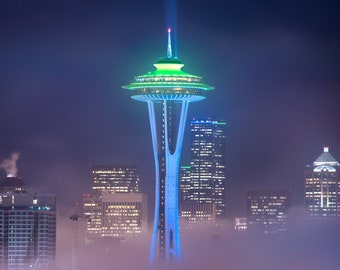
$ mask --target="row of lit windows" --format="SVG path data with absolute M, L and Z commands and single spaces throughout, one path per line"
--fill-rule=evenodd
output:
M 99 170 L 101 169 L 96 170 L 92 170 L 92 173 L 95 174 L 106 174 L 119 173 L 123 173 L 132 172 L 136 173 L 137 169 L 135 168 L 131 168 L 127 167 L 123 169 L 121 168 L 112 168 L 111 170 L 109 169 Z

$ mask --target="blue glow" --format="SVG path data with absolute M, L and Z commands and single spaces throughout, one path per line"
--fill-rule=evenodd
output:
M 173 54 L 171 40 L 171 35 L 172 31 L 168 29 L 168 41 L 167 58 L 163 58 L 155 64 L 156 70 L 140 76 L 135 77 L 134 82 L 122 87 L 133 92 L 131 97 L 138 101 L 146 102 L 148 107 L 153 149 L 155 165 L 155 208 L 152 241 L 150 249 L 149 266 L 151 268 L 155 260 L 157 244 L 157 239 L 159 242 L 159 260 L 166 263 L 179 261 L 181 256 L 180 237 L 178 214 L 179 165 L 185 126 L 189 103 L 203 100 L 205 97 L 204 93 L 215 88 L 203 83 L 202 78 L 182 71 L 183 64 Z M 172 103 L 180 104 L 181 108 L 176 143 L 170 143 L 174 138 L 169 138 L 169 126 L 170 116 L 167 114 L 173 110 Z M 155 106 L 161 106 L 163 112 L 161 117 L 156 117 Z M 170 129 L 177 130 L 172 125 Z M 156 134 L 158 130 L 162 134 Z M 161 119 L 161 123 L 157 122 Z
M 182 101 L 182 105 L 177 138 L 176 147 L 173 153 L 170 152 L 168 132 L 168 121 L 167 110 L 168 102 L 167 100 L 163 100 L 164 111 L 163 120 L 165 124 L 164 126 L 165 156 L 166 169 L 165 182 L 165 258 L 166 262 L 172 260 L 179 261 L 181 256 L 179 224 L 178 217 L 178 179 L 179 165 L 183 139 L 186 120 L 189 104 L 187 100 Z M 154 157 L 155 159 L 156 181 L 155 215 L 152 240 L 150 252 L 150 266 L 153 264 L 155 256 L 155 252 L 157 245 L 157 237 L 159 230 L 160 179 L 159 167 L 160 169 L 158 154 L 159 152 L 157 140 L 157 128 L 155 111 L 153 102 L 149 100 L 148 104 L 150 123 L 152 137 Z
M 153 149 L 154 156 L 155 162 L 155 171 L 156 177 L 155 182 L 155 206 L 154 221 L 152 239 L 150 251 L 149 266 L 153 263 L 155 255 L 156 246 L 157 246 L 158 223 L 159 218 L 160 190 L 160 177 L 159 170 L 158 153 L 157 140 L 156 123 L 156 119 L 154 107 L 154 103 L 153 102 L 149 100 L 148 103 L 148 107 L 150 124 L 151 130 Z
M 42 207 L 40 206 L 39 205 L 38 210 L 44 211 L 48 211 L 52 209 L 51 208 L 47 206 L 46 207 Z

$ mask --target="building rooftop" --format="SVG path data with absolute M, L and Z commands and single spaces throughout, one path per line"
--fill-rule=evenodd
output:
M 313 165 L 316 166 L 326 165 L 335 166 L 340 166 L 339 162 L 329 153 L 329 147 L 324 147 L 324 152 L 314 161 Z
M 13 188 L 17 188 L 22 187 L 26 184 L 25 183 L 22 178 L 16 177 L 6 177 L 0 184 L 0 190 L 2 189 Z

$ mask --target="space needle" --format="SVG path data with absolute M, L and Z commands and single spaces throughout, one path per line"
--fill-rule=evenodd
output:
M 140 101 L 147 102 L 148 108 L 155 165 L 155 207 L 153 231 L 150 252 L 150 266 L 154 263 L 156 250 L 158 241 L 158 256 L 161 263 L 167 263 L 180 260 L 181 255 L 179 226 L 178 217 L 178 181 L 179 165 L 186 119 L 189 105 L 190 102 L 196 102 L 205 99 L 205 92 L 214 88 L 204 83 L 201 77 L 190 74 L 182 71 L 182 67 L 184 66 L 178 58 L 172 54 L 171 33 L 170 27 L 168 33 L 167 56 L 154 64 L 155 70 L 151 71 L 144 75 L 136 76 L 133 82 L 123 87 L 123 88 L 131 91 L 131 98 Z

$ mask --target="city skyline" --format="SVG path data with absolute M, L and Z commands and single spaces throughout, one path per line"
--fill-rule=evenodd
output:
M 122 2 L 99 0 L 94 2 L 57 0 L 45 1 L 40 0 L 30 1 L 19 0 L 0 2 L 0 57 L 0 107 L 2 135 L 0 154 L 1 167 L 7 171 L 8 175 L 22 177 L 30 189 L 45 193 L 56 193 L 58 213 L 56 268 L 63 269 L 76 268 L 78 263 L 81 269 L 146 269 L 151 236 L 150 231 L 119 247 L 111 241 L 77 247 L 80 230 L 87 221 L 82 219 L 78 227 L 77 214 L 70 216 L 73 206 L 81 201 L 83 192 L 91 189 L 91 164 L 124 164 L 138 166 L 140 174 L 140 191 L 154 195 L 154 163 L 145 104 L 131 101 L 128 93 L 120 88 L 136 74 L 145 74 L 151 61 L 156 62 L 162 54 L 167 43 L 161 44 L 170 16 L 175 32 L 174 54 L 183 61 L 193 74 L 200 74 L 217 89 L 204 102 L 191 105 L 187 119 L 209 117 L 226 121 L 226 167 L 229 186 L 226 196 L 231 203 L 229 215 L 242 217 L 246 208 L 246 190 L 278 189 L 292 191 L 292 206 L 287 213 L 291 217 L 289 228 L 285 233 L 270 237 L 236 231 L 233 220 L 228 219 L 221 224 L 202 224 L 187 231 L 181 236 L 182 259 L 177 269 L 206 269 L 263 270 L 338 269 L 340 262 L 338 251 L 339 219 L 323 222 L 306 219 L 307 213 L 304 203 L 304 167 L 315 160 L 323 146 L 329 146 L 335 159 L 340 157 L 339 94 L 340 35 L 337 26 L 340 20 L 335 3 L 316 1 L 253 2 L 187 1 L 177 4 L 177 0 L 142 2 L 133 0 Z M 186 127 L 181 164 L 188 164 L 190 154 L 188 132 Z M 103 198 L 111 206 L 116 205 L 113 196 Z M 192 207 L 184 210 L 190 212 L 203 210 Z M 6 179 L 5 171 L 1 170 L 0 179 Z
M 151 59 L 158 59 L 164 49 L 163 44 L 155 44 L 154 40 L 161 40 L 166 27 L 163 4 L 157 2 L 146 11 L 142 3 L 134 2 L 136 9 L 125 3 L 116 4 L 100 1 L 95 4 L 68 4 L 64 1 L 37 2 L 33 5 L 18 1 L 14 3 L 1 3 L 2 17 L 1 22 L 2 46 L 1 81 L 2 97 L 0 105 L 1 125 L 5 130 L 1 146 L 0 158 L 4 159 L 14 151 L 20 152 L 18 176 L 22 176 L 36 188 L 57 193 L 67 208 L 82 199 L 73 190 L 88 190 L 91 184 L 89 168 L 92 163 L 103 164 L 118 162 L 134 164 L 141 168 L 141 188 L 148 193 L 154 189 L 150 184 L 153 172 L 152 165 L 152 155 L 148 133 L 147 111 L 141 104 L 133 103 L 120 87 L 134 75 L 145 72 Z M 242 211 L 243 190 L 255 186 L 277 186 L 303 192 L 303 174 L 300 169 L 312 160 L 323 146 L 330 146 L 336 158 L 340 154 L 339 128 L 336 124 L 339 111 L 337 104 L 339 81 L 339 55 L 337 51 L 339 36 L 334 26 L 338 19 L 329 3 L 294 4 L 288 0 L 283 6 L 248 3 L 248 9 L 232 2 L 224 15 L 217 6 L 209 5 L 209 15 L 202 21 L 200 15 L 206 7 L 202 2 L 194 6 L 198 9 L 187 14 L 192 2 L 182 3 L 178 11 L 180 49 L 178 54 L 194 73 L 201 74 L 219 90 L 209 96 L 204 104 L 192 106 L 187 119 L 200 115 L 204 105 L 204 114 L 224 119 L 227 123 L 227 154 L 228 174 L 233 192 L 231 199 L 242 203 L 232 206 L 235 212 Z M 292 193 L 294 205 L 303 203 L 303 199 Z M 123 15 L 132 12 L 136 20 L 125 20 Z M 144 148 L 135 150 L 140 141 L 146 142 Z M 147 19 L 141 16 L 138 9 L 150 14 Z M 65 183 L 72 183 L 73 189 L 65 188 Z M 183 149 L 183 162 L 189 150 Z M 244 163 L 251 167 L 244 171 Z M 184 147 L 189 143 L 185 138 Z

